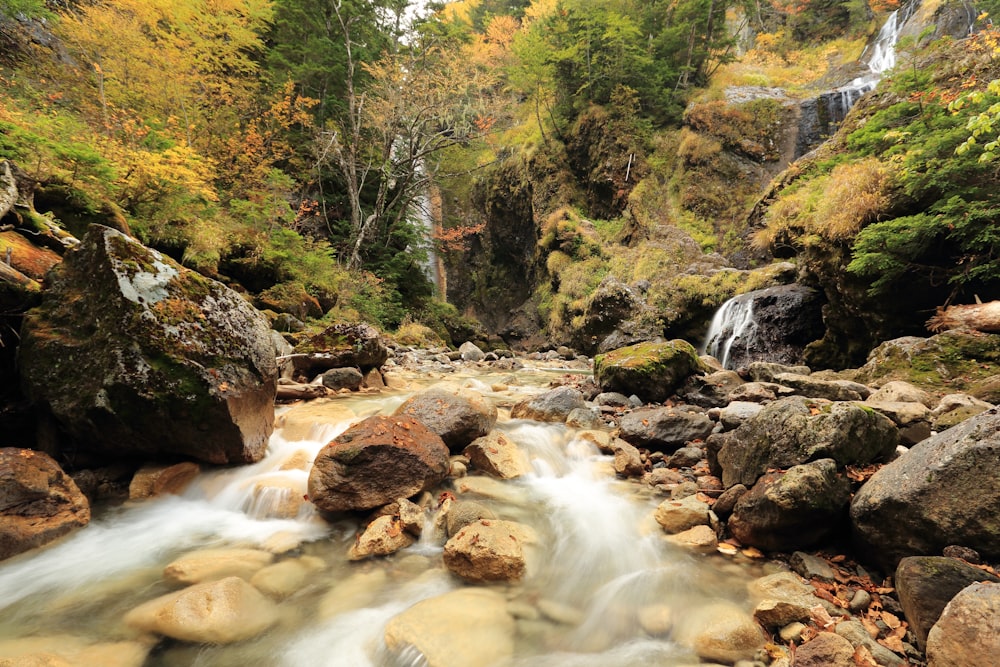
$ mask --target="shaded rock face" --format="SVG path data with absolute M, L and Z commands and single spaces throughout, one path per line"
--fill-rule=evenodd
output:
M 927 667 L 989 667 L 996 664 L 996 656 L 1000 654 L 1000 583 L 976 583 L 962 590 L 946 607 L 939 620 L 930 631 L 927 640 Z
M 375 509 L 400 498 L 408 498 L 441 482 L 449 471 L 449 450 L 440 437 L 418 421 L 406 416 L 375 416 L 366 419 L 351 427 L 323 448 L 317 455 L 308 480 L 309 499 L 323 512 L 337 512 Z
M 605 352 L 621 347 L 655 339 L 661 335 L 652 324 L 645 324 L 639 321 L 642 314 L 648 310 L 644 297 L 639 291 L 610 276 L 606 276 L 590 298 L 584 310 L 584 320 L 574 339 L 574 344 L 584 353 Z M 655 317 L 649 317 L 650 322 L 654 321 Z
M 861 464 L 886 458 L 894 452 L 898 442 L 898 432 L 891 420 L 875 411 L 851 402 L 830 403 L 793 396 L 771 403 L 734 431 L 713 437 L 712 443 L 717 449 L 724 484 L 728 487 L 738 483 L 750 485 L 769 468 L 797 465 L 821 458 L 832 458 L 838 465 Z
M 726 368 L 738 368 L 754 361 L 766 361 L 784 363 L 798 363 L 802 358 L 806 345 L 823 336 L 824 328 L 821 313 L 822 302 L 820 294 L 816 290 L 795 284 L 757 290 L 735 297 L 721 307 L 712 323 L 708 336 L 706 351 L 721 361 Z
M 747 544 L 771 551 L 788 551 L 812 547 L 837 530 L 843 523 L 850 498 L 850 485 L 847 479 L 838 475 L 836 463 L 829 458 L 793 467 L 784 473 L 767 473 L 737 501 L 728 525 L 734 537 Z
M 233 290 L 182 267 L 169 258 L 108 227 L 92 225 L 80 246 L 54 271 L 42 305 L 25 315 L 18 360 L 26 395 L 52 413 L 58 424 L 87 450 L 119 456 L 185 456 L 217 464 L 253 462 L 262 458 L 273 427 L 277 368 L 266 319 Z
M 993 408 L 946 431 L 918 443 L 905 454 L 880 470 L 858 491 L 851 505 L 852 528 L 856 543 L 863 553 L 890 572 L 904 556 L 940 553 L 945 546 L 956 544 L 976 549 L 987 559 L 1000 559 L 1000 477 L 995 473 L 1000 467 L 1000 409 Z
M 634 394 L 646 402 L 662 402 L 671 396 L 689 376 L 703 369 L 695 348 L 685 341 L 679 339 L 661 343 L 641 343 L 612 351 L 595 358 L 594 367 L 595 379 L 603 392 L 618 392 L 627 396 Z
M 378 331 L 373 327 L 365 323 L 337 323 L 296 346 L 291 360 L 295 370 L 310 378 L 323 371 L 336 368 L 357 367 L 363 372 L 382 366 L 388 358 L 388 349 Z
M 89 503 L 73 481 L 47 454 L 26 449 L 3 448 L 0 452 L 0 560 L 45 544 L 89 523 L 90 517 Z
M 1000 578 L 960 560 L 941 556 L 920 556 L 903 558 L 896 570 L 895 581 L 900 604 L 921 649 L 925 649 L 928 633 L 952 598 L 972 583 L 983 581 L 1000 582 Z

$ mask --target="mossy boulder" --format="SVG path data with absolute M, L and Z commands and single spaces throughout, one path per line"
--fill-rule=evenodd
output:
M 311 379 L 315 375 L 329 369 L 347 367 L 358 367 L 363 372 L 382 366 L 388 358 L 388 349 L 379 331 L 367 323 L 353 323 L 341 322 L 328 327 L 321 332 L 310 337 L 295 347 L 291 360 L 296 371 Z
M 596 357 L 594 365 L 596 381 L 603 392 L 618 392 L 627 396 L 634 394 L 646 402 L 661 402 L 673 395 L 689 376 L 699 372 L 707 372 L 694 347 L 684 340 L 678 339 L 666 342 L 646 342 L 618 349 Z
M 218 464 L 251 462 L 261 459 L 273 427 L 277 368 L 267 320 L 236 292 L 181 265 L 114 229 L 94 224 L 81 243 L 53 272 L 41 305 L 24 316 L 18 357 L 25 394 L 49 412 L 64 432 L 84 450 L 121 457 L 188 457 Z

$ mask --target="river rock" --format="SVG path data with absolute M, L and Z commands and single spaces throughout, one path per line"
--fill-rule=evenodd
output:
M 880 666 L 885 667 L 905 667 L 906 661 L 895 653 L 875 641 L 861 622 L 852 618 L 837 623 L 835 630 L 836 634 L 848 640 L 856 649 L 861 646 L 865 647 Z
M 690 442 L 707 438 L 716 425 L 702 410 L 678 406 L 640 409 L 622 416 L 619 422 L 619 437 L 635 446 L 670 453 Z
M 527 568 L 525 548 L 534 539 L 529 528 L 511 521 L 481 519 L 462 528 L 444 545 L 443 560 L 448 570 L 465 580 L 476 583 L 498 582 L 514 582 L 523 578 Z
M 481 503 L 466 500 L 454 501 L 449 500 L 445 520 L 447 535 L 452 538 L 463 528 L 482 519 L 491 521 L 498 518 L 492 509 Z
M 814 638 L 798 647 L 795 652 L 795 667 L 856 667 L 857 664 L 854 659 L 855 648 L 848 640 L 832 632 L 820 632 Z
M 816 580 L 828 582 L 834 582 L 836 579 L 836 573 L 826 559 L 805 552 L 795 551 L 789 560 L 789 564 L 796 573 L 808 580 Z
M 645 472 L 645 467 L 638 449 L 630 444 L 626 441 L 616 437 L 611 440 L 610 445 L 614 457 L 613 462 L 613 466 L 615 473 L 624 477 L 642 476 Z
M 462 360 L 476 362 L 483 361 L 485 357 L 485 353 L 480 348 L 470 341 L 462 343 L 458 351 Z
M 217 580 L 233 576 L 248 580 L 258 571 L 271 563 L 274 558 L 273 554 L 262 550 L 238 548 L 220 548 L 199 550 L 183 555 L 166 566 L 163 574 L 165 580 L 172 583 L 185 585 Z
M 335 512 L 376 509 L 401 497 L 410 497 L 443 481 L 449 471 L 449 450 L 440 437 L 412 418 L 404 416 L 372 416 L 354 425 L 323 448 L 317 455 L 308 480 L 308 498 L 323 512 Z
M 895 584 L 900 604 L 922 651 L 925 647 L 928 633 L 952 598 L 972 583 L 984 581 L 1000 583 L 1000 578 L 962 561 L 951 558 L 932 556 L 918 556 L 901 559 L 895 574 Z
M 707 503 L 699 500 L 692 495 L 681 499 L 672 499 L 662 502 L 657 508 L 654 514 L 654 518 L 667 533 L 674 534 L 682 532 L 699 525 L 708 525 L 710 521 L 710 509 Z
M 741 483 L 751 485 L 768 469 L 789 467 L 822 458 L 833 459 L 838 465 L 863 464 L 890 457 L 896 451 L 899 435 L 891 420 L 869 408 L 853 402 L 837 402 L 831 403 L 794 396 L 773 402 L 737 429 L 714 437 L 717 456 L 725 486 Z
M 795 390 L 795 394 L 811 398 L 819 398 L 834 401 L 857 401 L 863 398 L 861 394 L 850 387 L 836 381 L 830 381 L 818 379 L 809 375 L 804 375 L 793 373 L 779 373 L 774 376 L 774 382 Z
M 707 525 L 699 525 L 672 535 L 668 535 L 666 539 L 673 544 L 677 545 L 695 552 L 708 554 L 716 552 L 719 544 L 717 535 L 713 529 Z
M 690 648 L 703 660 L 733 664 L 739 660 L 752 658 L 755 652 L 764 645 L 765 637 L 761 629 L 751 617 L 738 607 L 730 603 L 719 602 L 705 605 L 677 620 L 675 626 L 674 637 L 677 642 Z
M 24 316 L 18 360 L 26 394 L 53 415 L 62 429 L 91 451 L 103 455 L 148 457 L 178 455 L 218 464 L 254 462 L 263 456 L 273 427 L 277 369 L 268 321 L 236 292 L 187 268 L 109 227 L 90 225 L 82 243 L 54 270 L 41 305 Z
M 712 507 L 713 511 L 721 518 L 726 518 L 731 514 L 740 497 L 745 494 L 748 490 L 746 486 L 742 484 L 736 484 L 725 490 L 716 500 Z
M 850 514 L 856 543 L 871 560 L 891 572 L 903 556 L 937 554 L 947 545 L 957 544 L 973 548 L 992 561 L 1000 557 L 1000 477 L 995 473 L 1000 467 L 1000 410 L 994 408 L 917 444 L 905 454 L 875 473 L 860 489 L 852 502 Z
M 159 496 L 166 494 L 180 494 L 201 471 L 200 465 L 191 462 L 183 462 L 178 464 L 168 465 L 146 465 L 139 469 L 133 477 L 129 485 L 129 500 L 136 500 Z
M 753 612 L 755 620 L 764 627 L 770 629 L 782 628 L 794 622 L 808 622 L 811 618 L 812 604 L 803 604 L 814 602 L 806 597 L 801 600 L 792 602 L 783 600 L 766 599 L 758 603 Z
M 378 517 L 368 525 L 362 533 L 358 535 L 354 543 L 350 548 L 347 556 L 349 561 L 359 561 L 375 556 L 387 556 L 413 544 L 416 540 L 413 535 L 405 531 L 402 522 L 398 516 L 385 515 Z
M 900 443 L 905 446 L 911 446 L 925 439 L 931 435 L 930 411 L 924 404 L 917 402 L 903 402 L 873 401 L 869 398 L 864 403 L 892 420 L 899 430 L 900 436 Z
M 680 398 L 687 403 L 707 408 L 716 407 L 722 407 L 728 404 L 728 395 L 745 383 L 737 372 L 730 370 L 720 370 L 706 375 L 693 375 L 688 377 L 677 393 Z
M 464 453 L 469 459 L 473 467 L 486 473 L 502 479 L 514 479 L 532 471 L 532 467 L 526 456 L 515 443 L 502 433 L 494 432 L 476 439 L 465 449 Z
M 216 581 L 199 584 L 156 598 L 128 612 L 124 619 L 125 624 L 138 630 L 149 632 L 192 643 L 227 644 L 253 638 L 266 630 L 278 621 L 278 613 L 276 605 L 240 577 L 230 577 Z
M 928 667 L 990 667 L 995 664 L 1000 651 L 1000 583 L 975 583 L 962 590 L 948 603 L 936 624 L 930 630 L 927 640 L 927 653 Z
M 850 497 L 850 482 L 837 473 L 836 463 L 831 459 L 821 460 L 793 467 L 784 473 L 777 472 L 765 474 L 748 492 L 740 497 L 727 524 L 733 536 L 745 544 L 771 551 L 791 551 L 814 546 L 835 532 L 844 522 Z
M 326 565 L 324 561 L 319 558 L 311 556 L 305 556 L 298 558 L 292 558 L 266 566 L 254 574 L 249 583 L 262 593 L 275 600 L 282 600 L 292 595 L 311 583 L 314 574 L 325 569 Z
M 86 638 L 69 635 L 43 635 L 14 639 L 0 640 L 0 664 L 4 667 L 142 667 L 146 662 L 150 649 L 149 644 L 140 641 L 94 642 Z
M 350 367 L 344 367 L 342 368 L 335 368 L 325 371 L 319 376 L 323 386 L 334 391 L 338 391 L 344 389 L 355 391 L 359 390 L 365 377 L 358 368 Z
M 389 352 L 381 335 L 375 328 L 366 323 L 335 323 L 322 332 L 311 337 L 296 346 L 291 359 L 295 370 L 309 379 L 328 369 L 350 367 L 357 367 L 363 372 L 382 366 L 388 358 Z
M 791 388 L 783 388 L 776 384 L 763 382 L 748 382 L 736 388 L 727 395 L 727 402 L 742 401 L 756 403 L 767 403 L 776 400 L 783 390 L 787 393 L 782 395 L 791 395 Z
M 939 399 L 932 394 L 910 383 L 902 381 L 891 381 L 884 384 L 875 391 L 865 401 L 869 403 L 879 403 L 883 402 L 894 403 L 898 402 L 919 403 L 932 410 L 939 404 Z
M 473 441 L 490 433 L 497 420 L 497 409 L 493 404 L 477 392 L 467 389 L 433 387 L 411 396 L 396 410 L 395 414 L 412 417 L 440 436 L 451 452 L 458 453 Z
M 775 378 L 780 374 L 790 374 L 803 376 L 807 376 L 811 374 L 811 370 L 808 366 L 798 365 L 789 365 L 780 363 L 764 361 L 753 361 L 746 367 L 746 376 L 750 378 L 753 382 L 764 383 L 780 384 Z
M 564 386 L 546 392 L 532 398 L 523 400 L 515 404 L 511 410 L 511 417 L 515 419 L 531 419 L 546 422 L 564 422 L 573 410 L 587 407 L 582 393 L 575 388 Z
M 32 450 L 0 447 L 0 561 L 50 542 L 88 524 L 90 520 L 90 503 L 74 482 L 51 457 L 44 453 Z
M 646 342 L 618 349 L 596 357 L 594 363 L 595 379 L 603 392 L 617 392 L 627 395 L 635 395 L 647 402 L 662 402 L 675 393 L 689 376 L 707 369 L 701 362 L 694 347 L 688 342 L 679 339 L 660 343 Z
M 401 651 L 409 646 L 415 647 L 423 656 L 427 667 L 488 667 L 505 661 L 513 655 L 515 627 L 514 620 L 507 612 L 507 599 L 499 593 L 486 588 L 464 588 L 421 601 L 388 621 L 384 635 L 386 646 L 393 651 Z
M 952 427 L 993 407 L 990 403 L 985 402 L 967 394 L 949 394 L 942 397 L 937 406 L 931 411 L 932 429 L 942 431 Z
M 756 416 L 762 411 L 764 406 L 761 403 L 749 401 L 732 401 L 718 411 L 718 419 L 725 430 L 734 430 L 750 419 Z

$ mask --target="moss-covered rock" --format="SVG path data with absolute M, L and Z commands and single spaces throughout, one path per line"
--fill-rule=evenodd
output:
M 318 334 L 312 336 L 296 346 L 292 359 L 295 370 L 309 378 L 320 372 L 333 368 L 358 367 L 364 372 L 382 366 L 388 358 L 388 349 L 379 331 L 369 324 L 341 322 L 328 327 Z
M 183 267 L 112 228 L 93 225 L 83 241 L 51 275 L 51 284 L 40 306 L 24 316 L 19 361 L 25 393 L 54 416 L 61 428 L 86 450 L 119 456 L 184 456 L 215 463 L 252 462 L 263 456 L 273 425 L 277 365 L 266 319 L 233 290 Z
M 646 342 L 618 349 L 595 357 L 595 377 L 603 392 L 617 392 L 627 395 L 635 394 L 646 402 L 661 402 L 670 397 L 691 374 L 708 371 L 701 362 L 694 347 L 686 341 L 678 339 L 667 342 Z

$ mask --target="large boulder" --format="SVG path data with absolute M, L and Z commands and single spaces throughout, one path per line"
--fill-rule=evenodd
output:
M 716 437 L 715 442 L 724 485 L 728 487 L 740 482 L 750 487 L 767 469 L 788 467 L 823 458 L 833 459 L 838 465 L 864 464 L 889 457 L 895 452 L 900 435 L 890 419 L 860 403 L 815 401 L 801 397 L 793 396 L 773 402 L 735 430 Z
M 0 560 L 45 544 L 89 523 L 90 517 L 89 503 L 73 481 L 48 454 L 30 450 L 3 447 L 0 451 Z
M 895 583 L 900 604 L 921 649 L 925 648 L 928 633 L 952 598 L 969 585 L 981 581 L 1000 583 L 1000 578 L 960 560 L 941 556 L 917 556 L 901 559 L 895 574 Z
M 268 321 L 235 291 L 183 267 L 171 259 L 110 228 L 92 224 L 82 243 L 53 271 L 42 304 L 24 317 L 19 357 L 25 393 L 52 414 L 62 428 L 88 450 L 118 456 L 185 456 L 217 464 L 253 462 L 262 458 L 273 427 L 277 370 Z
M 515 619 L 507 613 L 507 601 L 503 594 L 484 588 L 462 588 L 442 595 L 421 601 L 390 620 L 386 626 L 384 638 L 388 648 L 393 651 L 403 651 L 412 645 L 425 659 L 419 663 L 432 667 L 487 667 L 504 662 L 514 654 Z
M 409 397 L 393 414 L 412 417 L 440 436 L 451 451 L 456 454 L 476 439 L 487 435 L 496 423 L 497 417 L 497 408 L 477 392 L 466 389 L 447 389 L 440 387 L 433 387 Z
M 1000 410 L 993 408 L 946 431 L 918 443 L 905 454 L 877 472 L 862 486 L 852 502 L 850 515 L 855 539 L 862 552 L 891 572 L 904 556 L 938 554 L 948 545 L 961 545 L 975 549 L 988 559 L 1000 559 L 1000 477 L 995 473 L 1000 467 Z
M 992 667 L 1000 654 L 1000 584 L 983 582 L 970 585 L 955 596 L 945 608 L 940 618 L 929 632 L 927 642 L 927 667 Z
M 337 323 L 297 345 L 290 359 L 295 371 L 309 378 L 329 369 L 348 367 L 357 367 L 363 372 L 382 366 L 388 358 L 388 349 L 380 333 L 368 323 Z
M 627 396 L 634 394 L 646 402 L 662 402 L 675 393 L 690 375 L 708 370 L 702 363 L 694 347 L 688 342 L 678 339 L 667 342 L 655 343 L 641 343 L 618 349 L 596 357 L 594 363 L 595 379 L 603 392 L 618 392 Z
M 771 551 L 790 551 L 812 547 L 833 533 L 843 524 L 850 499 L 850 485 L 847 479 L 838 475 L 836 463 L 829 458 L 793 467 L 784 473 L 777 472 L 765 474 L 749 491 L 740 497 L 728 522 L 729 531 L 743 543 Z
M 327 445 L 317 454 L 308 481 L 308 498 L 323 512 L 336 512 L 375 509 L 400 498 L 408 498 L 439 483 L 447 476 L 449 468 L 449 450 L 439 436 L 411 417 L 401 416 L 372 416 L 354 425 Z
M 716 425 L 703 411 L 682 406 L 642 409 L 623 415 L 619 421 L 619 437 L 635 446 L 663 452 L 673 452 L 691 441 L 706 439 Z

